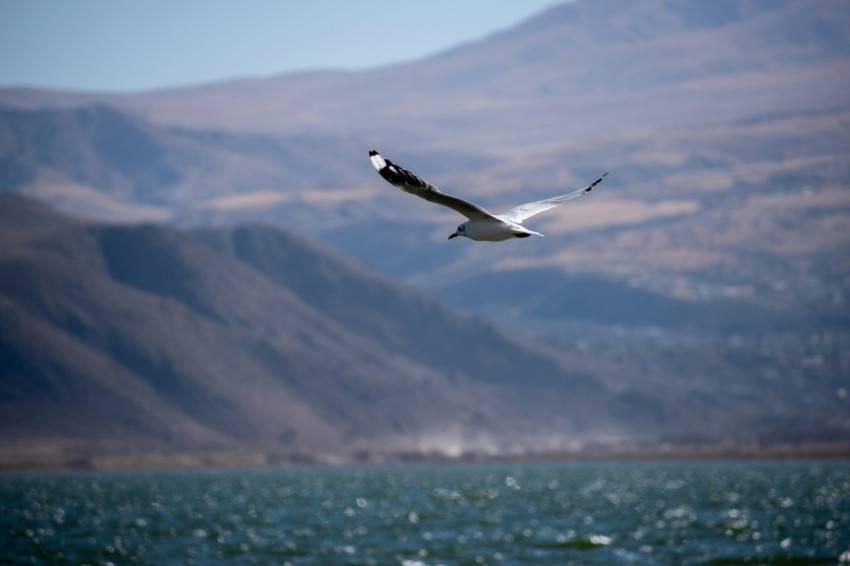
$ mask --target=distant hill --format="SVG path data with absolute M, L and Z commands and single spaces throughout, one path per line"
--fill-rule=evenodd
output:
M 456 313 L 318 245 L 273 228 L 255 227 L 188 233 L 153 225 L 125 227 L 73 222 L 19 197 L 2 196 L 0 271 L 0 400 L 3 443 L 121 443 L 126 446 L 287 446 L 310 451 L 344 447 L 498 445 L 541 434 L 564 440 L 616 433 L 628 420 L 615 416 L 605 387 L 583 372 L 569 369 L 565 359 L 525 345 L 481 322 Z
M 0 190 L 28 193 L 88 217 L 118 220 L 167 220 L 186 213 L 190 206 L 243 192 L 336 187 L 339 179 L 354 173 L 350 180 L 364 179 L 366 171 L 356 174 L 355 155 L 361 146 L 351 141 L 310 136 L 282 139 L 187 131 L 159 127 L 137 116 L 104 106 L 96 105 L 73 109 L 30 111 L 0 108 Z M 345 156 L 342 160 L 326 159 L 326 155 Z
M 728 122 L 755 115 L 846 108 L 846 93 L 850 91 L 850 11 L 844 2 L 828 0 L 720 1 L 654 0 L 636 3 L 623 0 L 580 0 L 552 8 L 509 29 L 419 61 L 360 72 L 310 72 L 119 96 L 10 89 L 0 94 L 0 103 L 29 107 L 80 105 L 100 101 L 132 110 L 158 123 L 196 129 L 286 135 L 306 133 L 361 138 L 369 145 L 402 146 L 419 150 L 474 150 L 493 153 L 538 151 L 555 140 L 570 140 L 640 128 Z
M 582 178 L 561 163 L 602 161 L 616 155 L 617 169 L 591 196 L 537 217 L 531 222 L 548 237 L 496 247 L 444 241 L 459 220 L 448 211 L 403 194 L 382 181 L 370 168 L 363 147 L 352 141 L 201 133 L 167 129 L 106 106 L 63 110 L 0 110 L 6 142 L 0 145 L 6 190 L 32 196 L 86 217 L 130 221 L 167 219 L 183 225 L 230 225 L 256 221 L 283 225 L 323 240 L 460 307 L 488 317 L 513 311 L 518 322 L 535 317 L 591 320 L 602 323 L 667 327 L 683 324 L 704 330 L 780 328 L 792 326 L 842 328 L 850 315 L 833 307 L 847 292 L 842 274 L 850 267 L 845 260 L 850 234 L 844 227 L 848 198 L 841 184 L 850 182 L 844 157 L 850 149 L 848 113 L 782 116 L 709 127 L 610 137 L 556 147 L 533 158 L 476 159 L 471 156 L 447 155 L 431 176 L 429 164 L 440 162 L 437 153 L 411 158 L 413 170 L 430 179 L 447 179 L 447 189 L 499 210 L 516 203 L 560 193 L 597 175 L 589 168 Z M 605 298 L 583 303 L 583 315 L 562 298 L 589 291 Z M 535 277 L 550 269 L 551 277 Z
M 19 196 L 1 195 L 0 200 L 0 432 L 3 451 L 59 450 L 69 455 L 111 453 L 144 454 L 152 450 L 283 450 L 318 455 L 352 451 L 455 454 L 467 450 L 492 453 L 557 449 L 602 443 L 655 443 L 666 439 L 684 443 L 813 441 L 828 433 L 834 440 L 847 437 L 841 421 L 841 380 L 834 370 L 830 344 L 812 344 L 800 351 L 798 342 L 772 339 L 761 343 L 762 354 L 754 354 L 745 335 L 731 351 L 722 340 L 708 347 L 686 339 L 647 346 L 636 334 L 604 332 L 594 324 L 568 331 L 577 340 L 568 346 L 534 345 L 448 308 L 320 245 L 275 228 L 258 226 L 185 232 L 158 225 L 120 226 L 74 221 Z M 818 381 L 786 377 L 782 374 L 818 376 Z M 773 347 L 784 357 L 771 359 Z

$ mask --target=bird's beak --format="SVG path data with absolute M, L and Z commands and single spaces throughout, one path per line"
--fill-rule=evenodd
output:
M 457 232 L 452 234 L 448 237 L 449 240 L 456 237 L 457 235 L 458 237 L 458 233 Z

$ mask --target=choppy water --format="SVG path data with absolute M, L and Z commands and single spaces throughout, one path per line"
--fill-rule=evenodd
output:
M 321 469 L 61 474 L 0 477 L 0 563 L 294 564 L 395 564 L 409 566 L 441 564 L 835 564 L 850 560 L 850 462 L 696 462 L 688 463 L 605 463 L 486 465 Z

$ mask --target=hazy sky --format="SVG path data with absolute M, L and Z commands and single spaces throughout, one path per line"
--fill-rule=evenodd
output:
M 82 0 L 0 0 L 0 86 L 34 86 L 89 90 L 136 90 L 175 86 L 317 68 L 361 69 L 423 57 L 508 27 L 562 0 L 373 0 L 362 2 L 351 0 L 146 0 L 142 1 Z

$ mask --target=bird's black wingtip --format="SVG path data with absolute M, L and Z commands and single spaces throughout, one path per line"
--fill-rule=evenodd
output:
M 586 188 L 587 192 L 590 192 L 597 184 L 601 183 L 603 179 L 607 176 L 609 172 L 605 172 L 604 174 L 590 185 Z
M 371 157 L 379 154 L 378 153 L 376 150 L 370 150 L 369 152 L 369 156 Z

